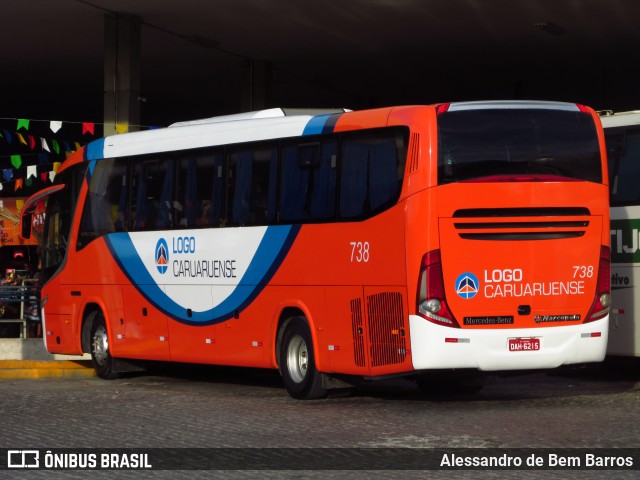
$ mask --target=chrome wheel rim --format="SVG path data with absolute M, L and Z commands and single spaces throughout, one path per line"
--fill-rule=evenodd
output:
M 299 383 L 303 381 L 307 373 L 309 360 L 309 353 L 305 340 L 299 335 L 295 335 L 289 343 L 287 351 L 287 367 L 290 377 L 294 382 Z
M 93 351 L 93 355 L 95 360 L 98 365 L 103 366 L 106 362 L 109 354 L 108 351 L 108 339 L 106 330 L 104 326 L 100 324 L 94 333 L 92 341 Z

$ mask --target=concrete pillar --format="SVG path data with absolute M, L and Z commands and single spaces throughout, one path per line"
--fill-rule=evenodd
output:
M 256 60 L 246 60 L 243 64 L 243 74 L 244 80 L 241 95 L 241 107 L 242 111 L 253 111 L 268 108 L 271 79 L 271 66 L 269 62 Z
M 138 130 L 140 122 L 140 36 L 140 18 L 132 15 L 107 13 L 104 18 L 104 136 Z

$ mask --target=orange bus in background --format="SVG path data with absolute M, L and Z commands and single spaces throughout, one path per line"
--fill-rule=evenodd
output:
M 41 198 L 47 197 L 43 245 L 43 316 L 46 347 L 51 353 L 76 354 L 90 351 L 98 376 L 113 379 L 132 359 L 278 368 L 289 393 L 296 398 L 318 398 L 345 382 L 395 375 L 414 376 L 421 388 L 430 389 L 430 373 L 459 369 L 490 371 L 539 369 L 603 360 L 606 348 L 609 316 L 609 214 L 606 160 L 602 130 L 595 111 L 581 105 L 555 102 L 495 101 L 394 107 L 363 111 L 303 112 L 277 109 L 176 124 L 168 128 L 113 136 L 93 142 L 69 158 L 58 171 L 54 185 L 29 199 L 24 221 Z

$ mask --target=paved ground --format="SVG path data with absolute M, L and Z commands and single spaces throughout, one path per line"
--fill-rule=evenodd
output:
M 2 416 L 0 448 L 16 449 L 105 448 L 265 448 L 338 448 L 350 454 L 345 448 L 435 448 L 449 450 L 460 448 L 544 448 L 551 452 L 568 447 L 597 448 L 637 448 L 640 455 L 640 370 L 637 363 L 621 369 L 588 369 L 568 372 L 542 373 L 491 379 L 481 393 L 471 396 L 452 396 L 435 399 L 424 398 L 413 384 L 403 380 L 380 382 L 356 390 L 351 396 L 337 396 L 321 401 L 297 401 L 289 398 L 275 372 L 224 368 L 172 368 L 170 374 L 153 372 L 112 381 L 91 378 L 0 379 L 0 412 Z M 399 472 L 386 470 L 377 472 L 339 471 L 217 471 L 213 472 L 155 471 L 151 472 L 13 471 L 2 472 L 3 478 L 85 478 L 89 474 L 94 478 L 325 478 L 450 478 L 615 478 L 637 478 L 638 471 L 499 471 L 481 472 L 459 471 Z

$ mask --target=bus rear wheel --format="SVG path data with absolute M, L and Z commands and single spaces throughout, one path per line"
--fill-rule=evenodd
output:
M 281 372 L 285 388 L 292 397 L 298 399 L 315 399 L 322 398 L 327 395 L 327 391 L 322 384 L 322 374 L 316 370 L 311 334 L 307 322 L 301 317 L 296 317 L 289 322 L 284 333 L 280 347 Z
M 101 312 L 96 312 L 93 319 L 90 339 L 90 343 L 92 362 L 97 376 L 103 379 L 113 379 L 118 378 L 118 372 L 114 370 L 114 363 L 109 350 L 109 340 L 104 317 Z

